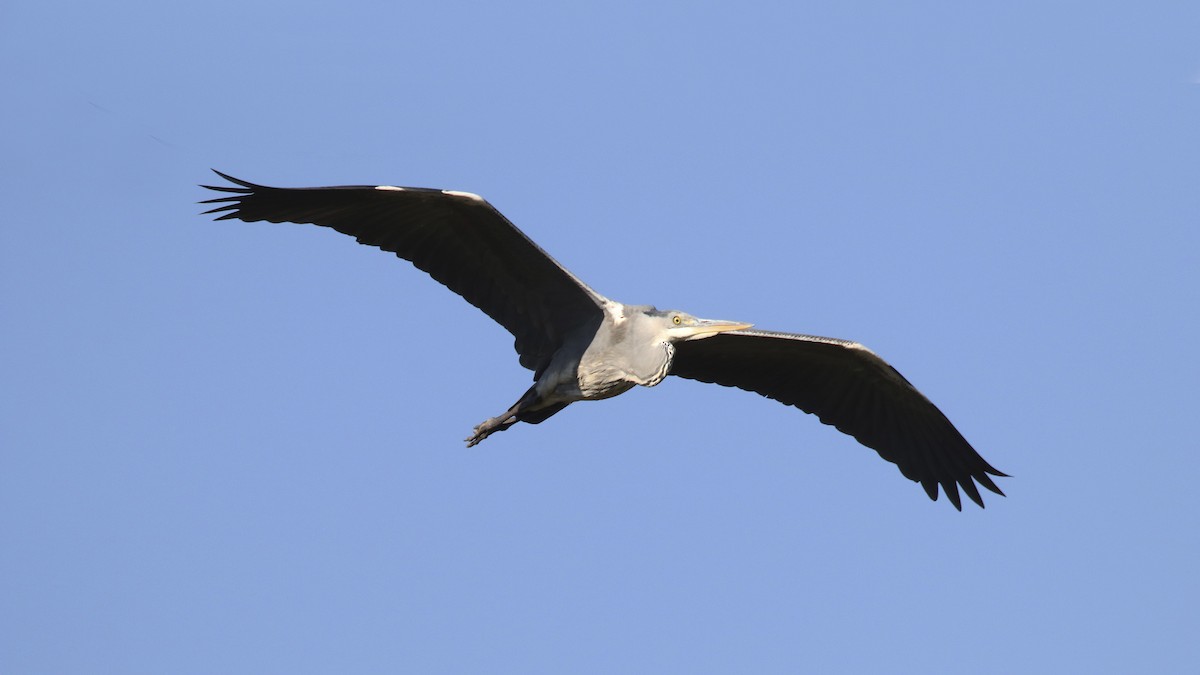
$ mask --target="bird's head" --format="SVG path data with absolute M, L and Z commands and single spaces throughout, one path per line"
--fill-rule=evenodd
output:
M 669 340 L 674 342 L 703 339 L 724 332 L 751 328 L 752 324 L 730 321 L 706 319 L 702 319 L 683 312 L 673 310 L 660 312 L 658 317 Z

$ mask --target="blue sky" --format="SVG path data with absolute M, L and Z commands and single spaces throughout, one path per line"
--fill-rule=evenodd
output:
M 1198 663 L 1199 467 L 1195 429 L 1200 333 L 1200 7 L 1193 3 L 601 3 L 548 7 L 543 3 L 16 3 L 0 8 L 0 67 L 4 76 L 0 249 L 0 671 L 16 673 L 409 672 L 1193 672 Z M 316 227 L 213 221 L 198 215 L 209 166 L 261 183 L 290 186 L 385 183 L 479 192 L 597 290 L 615 299 L 863 342 L 889 360 L 941 407 L 988 460 L 1012 476 L 984 510 L 931 502 L 889 463 L 811 417 L 745 393 L 676 379 L 462 447 L 473 425 L 505 409 L 529 385 L 502 328 L 403 262 Z

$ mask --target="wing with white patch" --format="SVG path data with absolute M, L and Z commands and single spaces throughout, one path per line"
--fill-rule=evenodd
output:
M 571 331 L 600 325 L 603 298 L 554 260 L 485 200 L 471 193 L 435 189 L 386 186 L 347 186 L 312 188 L 277 188 L 258 185 L 216 172 L 237 186 L 203 186 L 234 195 L 202 201 L 221 205 L 205 213 L 219 213 L 218 219 L 319 224 L 355 238 L 359 243 L 380 248 L 410 261 L 512 332 L 522 365 L 539 374 Z

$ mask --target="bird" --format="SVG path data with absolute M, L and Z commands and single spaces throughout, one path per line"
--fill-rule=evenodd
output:
M 686 312 L 618 302 L 601 295 L 552 258 L 486 200 L 473 193 L 443 189 L 371 185 L 294 188 L 268 187 L 213 171 L 230 184 L 200 186 L 225 195 L 201 201 L 216 220 L 309 224 L 329 228 L 406 260 L 479 309 L 511 333 L 520 364 L 533 372 L 533 385 L 507 410 L 476 425 L 466 440 L 468 448 L 518 423 L 539 424 L 575 402 L 611 398 L 637 386 L 654 387 L 669 375 L 749 391 L 813 415 L 894 463 L 904 477 L 920 484 L 930 499 L 937 501 L 940 489 L 957 510 L 962 510 L 959 488 L 981 508 L 985 505 L 976 484 L 1004 496 L 990 476 L 1007 477 L 982 458 L 943 413 L 892 366 L 862 344 L 850 340 L 754 329 L 750 323 L 699 318 Z

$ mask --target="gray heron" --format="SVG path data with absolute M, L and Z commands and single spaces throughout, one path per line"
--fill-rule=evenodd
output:
M 217 220 L 307 223 L 330 228 L 407 260 L 471 303 L 513 334 L 520 364 L 533 372 L 534 383 L 508 410 L 477 425 L 466 440 L 469 447 L 519 422 L 539 424 L 576 401 L 610 398 L 637 386 L 655 386 L 668 375 L 744 389 L 810 413 L 877 452 L 937 501 L 939 485 L 956 508 L 961 510 L 960 487 L 980 508 L 984 505 L 976 484 L 1003 496 L 990 476 L 1006 476 L 984 461 L 945 415 L 894 368 L 858 342 L 800 334 L 753 330 L 748 323 L 697 318 L 685 312 L 619 303 L 599 294 L 548 255 L 483 198 L 470 193 L 449 190 L 387 186 L 345 186 L 306 188 L 280 188 L 258 185 L 215 172 L 234 185 L 202 187 L 231 195 L 205 200 Z

